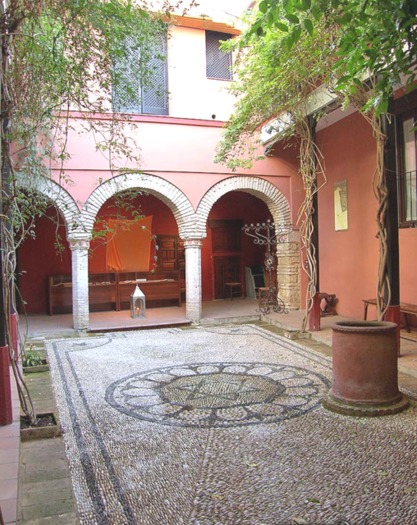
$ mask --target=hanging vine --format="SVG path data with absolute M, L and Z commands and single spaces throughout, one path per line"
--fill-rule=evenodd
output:
M 260 129 L 269 121 L 273 127 L 275 119 L 283 123 L 279 139 L 289 147 L 298 147 L 299 170 L 304 190 L 304 200 L 298 212 L 297 223 L 300 229 L 300 239 L 305 260 L 304 270 L 308 278 L 305 301 L 306 315 L 301 329 L 305 330 L 307 317 L 317 290 L 318 270 L 317 256 L 313 240 L 314 228 L 313 217 L 314 211 L 314 197 L 326 180 L 324 172 L 323 158 L 315 139 L 315 121 L 320 115 L 309 116 L 309 98 L 318 86 L 331 85 L 331 67 L 337 59 L 334 54 L 334 27 L 323 19 L 321 23 L 322 31 L 311 35 L 307 33 L 302 34 L 297 42 L 289 45 L 287 31 L 280 29 L 281 25 L 268 27 L 261 35 L 254 35 L 251 31 L 242 37 L 243 48 L 238 62 L 237 72 L 238 80 L 234 90 L 238 97 L 235 113 L 227 124 L 223 140 L 218 149 L 217 161 L 225 162 L 233 169 L 249 166 L 248 159 L 255 159 L 260 145 L 259 141 Z M 276 6 L 274 16 L 279 20 L 280 8 Z
M 391 284 L 388 272 L 388 232 L 387 228 L 388 206 L 388 190 L 386 178 L 385 161 L 385 150 L 386 136 L 383 129 L 382 120 L 384 118 L 376 106 L 369 103 L 375 92 L 377 81 L 376 77 L 370 77 L 366 83 L 356 83 L 344 97 L 346 103 L 352 104 L 364 118 L 371 128 L 375 142 L 375 167 L 372 179 L 372 185 L 377 204 L 376 217 L 377 231 L 376 235 L 379 245 L 379 254 L 377 280 L 376 286 L 377 316 L 379 320 L 382 320 L 391 302 Z
M 304 199 L 298 213 L 298 218 L 297 222 L 300 226 L 300 235 L 301 243 L 305 253 L 305 264 L 302 269 L 307 273 L 308 280 L 305 301 L 305 314 L 302 324 L 302 332 L 306 330 L 308 315 L 312 308 L 314 298 L 317 292 L 318 271 L 316 247 L 313 241 L 315 228 L 313 220 L 315 210 L 314 206 L 315 196 L 319 190 L 326 182 L 325 174 L 323 164 L 323 158 L 315 139 L 315 132 L 316 120 L 312 117 L 307 118 L 301 118 L 297 120 L 296 128 L 296 132 L 300 142 L 299 163 L 300 164 L 299 171 L 302 178 L 304 191 Z
M 387 224 L 388 204 L 388 191 L 386 178 L 385 161 L 384 154 L 386 138 L 382 128 L 381 116 L 377 115 L 374 110 L 370 113 L 362 113 L 371 126 L 376 143 L 376 166 L 373 178 L 373 190 L 378 203 L 376 216 L 377 230 L 377 236 L 379 244 L 379 255 L 377 281 L 377 311 L 378 319 L 382 320 L 391 302 L 391 285 L 388 273 L 388 234 L 386 224 Z

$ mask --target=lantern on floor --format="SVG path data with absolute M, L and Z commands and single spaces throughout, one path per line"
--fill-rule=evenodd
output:
M 131 300 L 131 318 L 140 317 L 145 317 L 146 307 L 145 296 L 137 284 L 134 291 L 130 296 Z

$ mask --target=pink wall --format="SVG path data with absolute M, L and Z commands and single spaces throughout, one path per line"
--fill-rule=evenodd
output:
M 375 146 L 370 127 L 360 115 L 354 114 L 325 129 L 318 134 L 318 142 L 324 155 L 327 183 L 319 190 L 319 239 L 320 261 L 320 288 L 322 292 L 335 293 L 338 299 L 337 310 L 340 315 L 362 317 L 363 313 L 362 299 L 375 297 L 378 260 L 378 243 L 376 237 L 376 202 L 372 189 L 372 177 L 375 166 Z M 335 231 L 334 214 L 334 182 L 347 180 L 348 202 L 348 229 L 344 231 Z
M 375 297 L 376 293 L 379 252 L 376 223 L 376 200 L 372 190 L 372 178 L 375 167 L 375 145 L 370 127 L 360 115 L 354 114 L 319 133 L 318 138 L 325 160 L 327 183 L 319 192 L 320 274 L 321 292 L 336 293 L 339 300 L 337 307 L 338 314 L 359 317 L 363 317 L 363 306 L 362 299 Z M 415 263 L 417 256 L 417 230 L 399 228 L 400 281 L 400 301 L 415 304 L 417 296 L 417 284 L 415 278 Z M 333 196 L 334 182 L 347 180 L 348 190 L 348 231 L 334 231 L 334 200 Z M 370 315 L 374 316 L 375 312 L 370 310 Z
M 281 190 L 287 199 L 291 199 L 290 177 L 296 173 L 296 160 L 293 149 L 283 150 L 278 157 L 256 162 L 252 169 L 233 172 L 223 165 L 214 163 L 215 148 L 221 139 L 222 131 L 222 123 L 192 119 L 177 119 L 169 117 L 139 117 L 133 117 L 127 131 L 135 140 L 142 159 L 138 170 L 161 177 L 169 181 L 185 193 L 195 208 L 208 190 L 215 184 L 226 177 L 235 176 L 253 176 L 266 178 Z M 59 170 L 54 171 L 54 178 L 65 187 L 81 207 L 91 194 L 99 185 L 101 181 L 106 181 L 115 174 L 109 168 L 109 160 L 100 152 L 96 151 L 96 143 L 92 134 L 79 135 L 74 131 L 69 131 L 68 150 L 71 157 L 66 163 L 65 172 L 68 182 L 61 179 Z M 135 167 L 131 162 L 120 160 L 119 166 Z M 73 119 L 72 124 L 77 127 L 77 120 Z

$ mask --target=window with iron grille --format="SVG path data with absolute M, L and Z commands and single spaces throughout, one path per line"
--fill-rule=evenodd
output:
M 227 80 L 232 80 L 232 56 L 231 52 L 223 52 L 220 48 L 222 41 L 230 40 L 231 36 L 228 34 L 210 31 L 206 31 L 206 72 L 207 78 Z
M 115 59 L 114 64 L 113 97 L 113 111 L 122 113 L 168 115 L 168 88 L 166 58 L 166 34 L 161 34 L 156 41 L 150 53 L 144 58 L 141 54 L 140 48 L 135 42 L 133 38 L 126 39 L 127 54 L 121 59 Z M 142 59 L 143 64 L 139 65 Z
M 407 116 L 400 119 L 400 124 L 399 131 L 401 155 L 400 156 L 400 167 L 398 179 L 399 214 L 400 214 L 399 221 L 401 226 L 417 226 L 417 179 L 416 175 L 417 167 L 417 134 L 416 130 L 417 120 L 417 112 L 412 116 Z

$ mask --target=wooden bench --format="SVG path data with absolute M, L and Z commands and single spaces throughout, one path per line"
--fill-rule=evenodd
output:
M 146 301 L 146 305 L 156 306 L 160 306 L 174 303 L 177 307 L 182 305 L 181 286 L 180 276 L 178 271 L 170 272 L 137 272 L 121 273 L 117 274 L 116 285 L 116 310 L 126 309 L 130 308 L 130 296 L 137 284 L 144 294 Z
M 417 316 L 417 305 L 412 304 L 408 303 L 400 303 L 400 313 L 404 315 L 405 326 L 408 333 L 410 330 L 410 326 L 409 322 L 408 315 L 413 315 Z M 370 305 L 377 306 L 377 299 L 363 299 L 364 307 L 364 320 L 367 320 L 368 306 Z
M 178 271 L 170 272 L 130 272 L 95 274 L 89 274 L 89 305 L 90 311 L 107 310 L 118 310 L 130 308 L 130 295 L 134 291 L 137 281 L 146 298 L 147 306 L 165 306 L 173 304 L 181 306 L 182 302 L 180 276 Z M 72 313 L 72 284 L 70 275 L 49 276 L 48 283 L 49 315 L 57 313 Z

